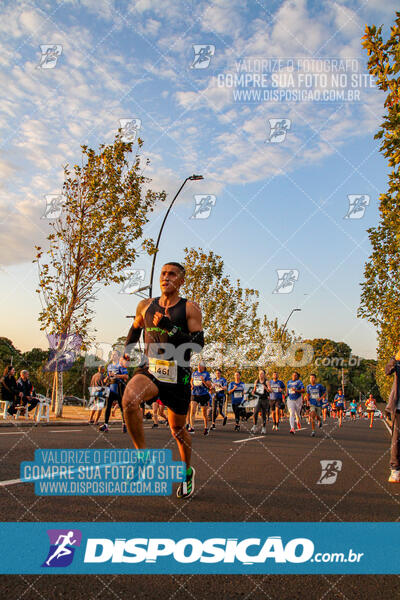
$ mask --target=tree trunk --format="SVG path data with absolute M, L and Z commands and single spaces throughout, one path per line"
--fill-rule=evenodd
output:
M 62 417 L 63 401 L 63 373 L 61 372 L 56 372 L 56 384 L 57 382 L 56 389 L 56 417 Z
M 57 379 L 56 372 L 54 372 L 52 386 L 51 406 L 52 413 L 53 412 L 55 412 L 56 402 L 56 395 Z

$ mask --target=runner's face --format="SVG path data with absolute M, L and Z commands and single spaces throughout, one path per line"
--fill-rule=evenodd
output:
M 237 383 L 241 382 L 240 381 L 240 375 L 237 371 L 234 376 L 236 384 Z
M 292 380 L 295 381 L 298 379 L 297 373 L 293 373 L 292 376 Z
M 310 381 L 311 385 L 314 385 L 316 380 L 315 376 L 310 376 Z
M 272 378 L 275 382 L 278 378 L 278 374 L 277 373 L 273 373 Z
M 176 267 L 172 265 L 164 265 L 161 271 L 160 280 L 160 286 L 162 293 L 169 294 L 178 291 L 183 282 L 182 272 Z

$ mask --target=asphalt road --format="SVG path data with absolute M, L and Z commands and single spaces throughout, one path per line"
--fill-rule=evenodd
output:
M 243 425 L 241 432 L 234 432 L 231 422 L 223 429 L 220 422 L 217 429 L 207 437 L 203 436 L 200 421 L 193 439 L 193 461 L 197 476 L 196 494 L 185 502 L 172 497 L 39 497 L 34 495 L 33 484 L 1 485 L 1 482 L 18 479 L 20 461 L 33 460 L 35 448 L 131 448 L 129 437 L 115 423 L 108 434 L 100 434 L 95 428 L 82 425 L 68 427 L 0 428 L 0 507 L 3 520 L 14 521 L 298 521 L 396 521 L 400 514 L 400 486 L 388 483 L 389 434 L 383 421 L 377 421 L 370 430 L 366 420 L 346 423 L 339 429 L 335 420 L 318 430 L 315 438 L 310 437 L 311 429 L 307 424 L 294 436 L 289 436 L 289 424 L 285 421 L 278 432 L 272 432 L 270 424 L 267 435 L 250 436 L 251 423 Z M 2 576 L 0 580 L 3 596 L 9 600 L 23 598 L 68 599 L 157 598 L 162 595 L 165 600 L 185 598 L 207 599 L 216 596 L 229 600 L 237 598 L 254 599 L 359 599 L 369 596 L 378 599 L 400 598 L 400 578 L 393 576 L 178 576 Z M 162 426 L 154 430 L 146 426 L 148 446 L 154 448 L 170 447 L 178 457 L 167 427 Z M 321 485 L 317 483 L 321 475 L 321 460 L 341 461 L 342 467 L 333 485 Z

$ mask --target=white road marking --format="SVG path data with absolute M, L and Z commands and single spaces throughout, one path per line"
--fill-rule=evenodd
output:
M 35 478 L 29 481 L 23 481 L 19 478 L 20 479 L 14 479 L 10 480 L 0 481 L 0 487 L 4 487 L 6 486 L 13 485 L 21 483 L 28 483 L 33 484 L 38 481 L 42 481 L 48 479 L 52 479 L 52 477 L 44 478 Z M 117 466 L 122 465 L 128 465 L 131 463 L 122 462 L 112 463 Z M 108 464 L 101 464 L 95 465 L 102 469 L 103 469 L 109 466 Z M 75 469 L 71 469 L 70 473 L 74 474 L 80 472 L 77 468 Z M 92 467 L 89 465 L 82 468 L 87 470 Z M 62 478 L 60 476 L 60 481 Z M 57 474 L 55 477 L 57 478 Z
M 252 440 L 261 439 L 265 437 L 264 435 L 260 436 L 254 436 L 240 440 L 236 440 L 232 443 L 240 443 Z
M 21 434 L 25 434 L 25 432 L 21 431 L 16 431 L 14 432 L 10 432 L 0 433 L 0 435 L 10 435 Z
M 65 432 L 78 432 L 83 431 L 80 429 L 67 429 L 63 430 L 50 430 L 50 432 L 58 433 Z
M 1 481 L 0 483 L 0 487 L 3 487 L 20 483 L 22 483 L 21 479 L 12 479 L 14 480 Z

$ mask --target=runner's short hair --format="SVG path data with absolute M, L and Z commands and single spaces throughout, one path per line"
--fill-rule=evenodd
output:
M 181 273 L 182 276 L 186 275 L 185 274 L 185 268 L 180 263 L 172 261 L 169 261 L 163 264 L 167 265 L 171 265 L 177 267 Z
M 311 373 L 310 376 L 311 377 L 312 376 L 316 377 L 316 374 L 315 373 Z

